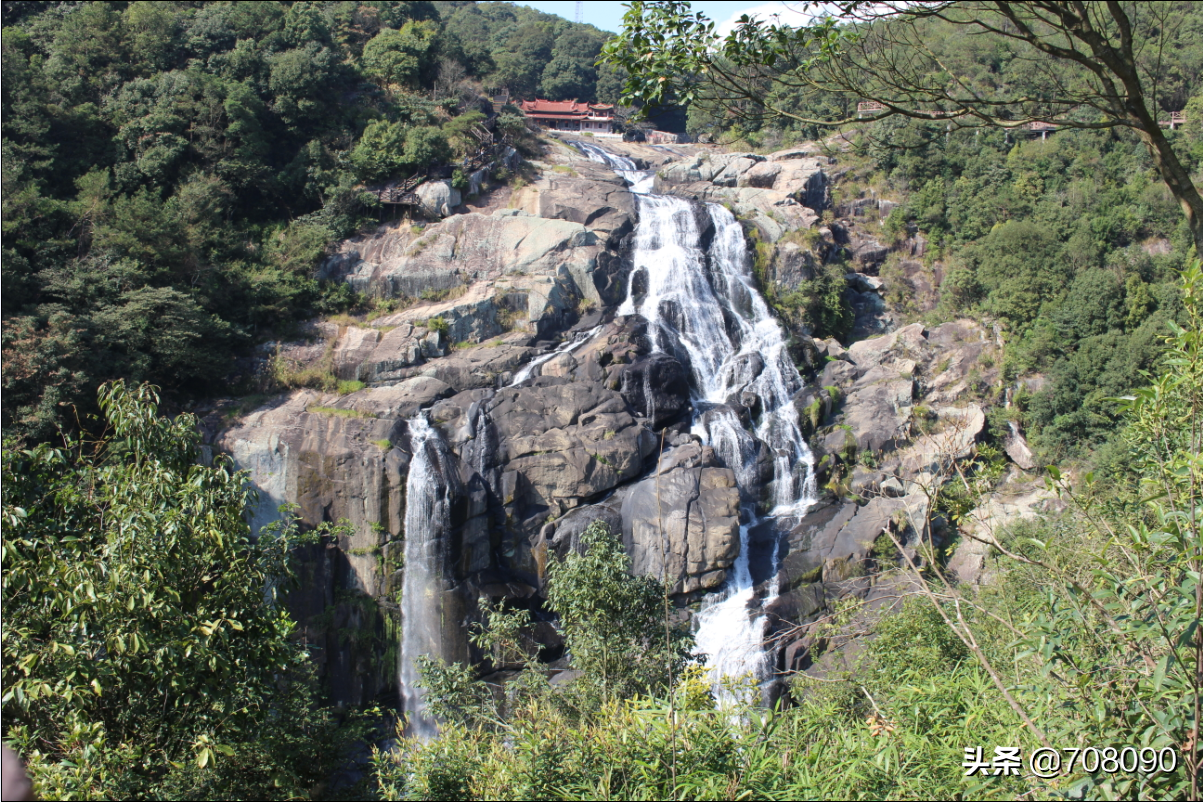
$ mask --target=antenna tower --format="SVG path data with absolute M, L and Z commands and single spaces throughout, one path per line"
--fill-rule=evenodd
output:
M 584 3 L 579 0 L 576 4 L 575 13 L 575 22 L 579 24 L 583 22 L 583 9 Z

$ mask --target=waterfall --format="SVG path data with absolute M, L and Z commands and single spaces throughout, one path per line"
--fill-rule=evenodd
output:
M 803 435 L 793 399 L 804 383 L 789 356 L 785 334 L 755 287 L 751 272 L 751 259 L 740 224 L 725 207 L 707 203 L 702 210 L 715 230 L 707 252 L 704 248 L 698 206 L 681 198 L 649 195 L 652 174 L 635 171 L 634 163 L 587 142 L 574 142 L 585 154 L 616 169 L 640 195 L 628 296 L 617 313 L 645 317 L 653 350 L 668 353 L 683 361 L 691 371 L 694 414 L 692 429 L 733 471 L 745 502 L 741 513 L 740 552 L 723 591 L 710 597 L 698 615 L 697 646 L 705 655 L 718 698 L 729 701 L 733 695 L 722 686 L 724 677 L 765 680 L 769 667 L 762 639 L 768 619 L 762 610 L 778 596 L 776 574 L 780 542 L 775 541 L 764 600 L 758 603 L 749 555 L 752 530 L 765 522 L 757 509 L 765 456 L 772 465 L 772 477 L 768 490 L 768 518 L 779 519 L 803 516 L 817 498 L 812 454 Z M 745 411 L 752 425 L 746 427 L 736 407 Z
M 536 358 L 522 368 L 516 373 L 508 386 L 513 387 L 518 385 L 530 378 L 534 375 L 535 370 L 540 368 L 544 364 L 562 353 L 575 351 L 587 343 L 603 328 L 601 324 L 585 332 L 577 332 L 558 346 L 555 350 Z
M 647 320 L 654 350 L 673 353 L 687 362 L 692 372 L 695 414 L 693 431 L 714 448 L 734 474 L 745 498 L 740 553 L 724 592 L 710 598 L 698 615 L 697 645 L 706 656 L 720 698 L 730 698 L 721 685 L 722 678 L 748 676 L 763 680 L 768 667 L 762 641 L 767 618 L 763 613 L 749 614 L 749 609 L 769 604 L 777 594 L 774 564 L 763 605 L 757 605 L 749 558 L 751 529 L 760 521 L 755 505 L 762 447 L 771 454 L 770 517 L 801 516 L 816 498 L 813 458 L 801 430 L 793 398 L 804 384 L 789 356 L 783 332 L 753 284 L 745 239 L 739 223 L 727 209 L 709 203 L 705 209 L 715 230 L 708 254 L 701 249 L 701 235 L 694 206 L 680 198 L 649 196 L 640 198 L 640 223 L 636 233 L 631 290 L 619 313 L 640 314 Z M 749 432 L 732 406 L 746 406 L 754 423 Z M 645 271 L 646 293 L 640 298 L 635 292 L 637 271 Z
M 655 171 L 640 171 L 631 159 L 610 152 L 598 146 L 586 141 L 574 140 L 569 143 L 582 152 L 592 160 L 602 163 L 609 167 L 628 182 L 631 192 L 638 194 L 645 194 L 651 191 L 655 175 Z
M 751 258 L 739 221 L 726 209 L 712 202 L 704 205 L 715 231 L 707 254 L 695 204 L 676 197 L 649 195 L 654 173 L 635 170 L 634 162 L 586 142 L 573 142 L 584 154 L 616 170 L 640 197 L 628 294 L 617 314 L 645 316 L 654 351 L 663 351 L 686 363 L 692 375 L 694 431 L 733 472 L 742 497 L 740 552 L 723 592 L 711 596 L 698 615 L 698 652 L 704 654 L 719 701 L 734 700 L 723 678 L 764 680 L 770 668 L 764 647 L 765 609 L 777 595 L 777 565 L 781 541 L 775 540 L 764 601 L 757 602 L 750 559 L 752 529 L 764 521 L 757 507 L 765 450 L 772 465 L 768 518 L 801 517 L 817 499 L 813 456 L 800 427 L 794 397 L 802 388 L 802 379 L 789 356 L 785 335 L 752 281 Z M 735 405 L 746 410 L 753 426 L 744 425 Z
M 433 719 L 425 714 L 424 691 L 417 687 L 419 676 L 417 658 L 421 656 L 439 657 L 443 655 L 444 544 L 449 512 L 449 493 L 442 476 L 442 444 L 437 433 L 424 416 L 418 415 L 408 422 L 412 454 L 406 488 L 404 571 L 402 594 L 402 628 L 399 679 L 404 711 L 409 714 L 409 733 L 424 740 L 436 734 L 436 725 Z

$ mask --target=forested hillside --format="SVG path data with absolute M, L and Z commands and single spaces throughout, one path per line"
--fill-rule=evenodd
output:
M 793 32 L 748 20 L 725 43 L 682 2 L 635 3 L 619 36 L 507 2 L 4 2 L 3 7 L 3 462 L 3 739 L 24 761 L 39 798 L 104 799 L 1203 799 L 1203 229 L 1190 204 L 1203 180 L 1203 3 L 902 3 L 834 5 L 845 17 Z M 1050 25 L 1078 9 L 1138 52 L 1143 130 L 1092 90 L 1092 68 L 973 23 L 1018 9 Z M 693 143 L 540 133 L 504 95 L 619 103 L 623 125 L 659 102 L 687 121 Z M 439 191 L 440 203 L 381 204 L 376 190 Z M 927 102 L 963 89 L 985 112 Z
M 482 90 L 507 87 L 515 98 L 538 93 L 556 99 L 613 95 L 618 85 L 593 65 L 606 33 L 508 3 L 408 2 L 190 3 L 9 3 L 4 4 L 3 61 L 3 280 L 5 432 L 36 440 L 50 437 L 58 424 L 76 425 L 71 407 L 93 411 L 96 385 L 115 376 L 157 383 L 173 404 L 239 381 L 232 360 L 271 332 L 283 332 L 311 315 L 344 310 L 360 302 L 343 285 L 327 287 L 313 277 L 323 249 L 377 215 L 374 199 L 359 192 L 362 183 L 406 175 L 461 157 L 475 146 L 466 130 L 482 118 Z

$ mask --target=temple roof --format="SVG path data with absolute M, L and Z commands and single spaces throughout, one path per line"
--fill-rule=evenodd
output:
M 612 110 L 614 106 L 607 104 L 591 104 L 575 100 L 565 101 L 553 101 L 541 99 L 520 101 L 520 108 L 529 115 L 588 115 L 592 112 L 607 112 Z

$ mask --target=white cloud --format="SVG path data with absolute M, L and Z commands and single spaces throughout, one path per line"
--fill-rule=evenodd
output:
M 716 25 L 715 33 L 724 38 L 734 30 L 741 16 L 745 14 L 751 17 L 758 18 L 768 23 L 799 27 L 810 23 L 818 15 L 801 11 L 804 4 L 800 2 L 768 2 L 749 7 L 736 12 L 728 19 Z

